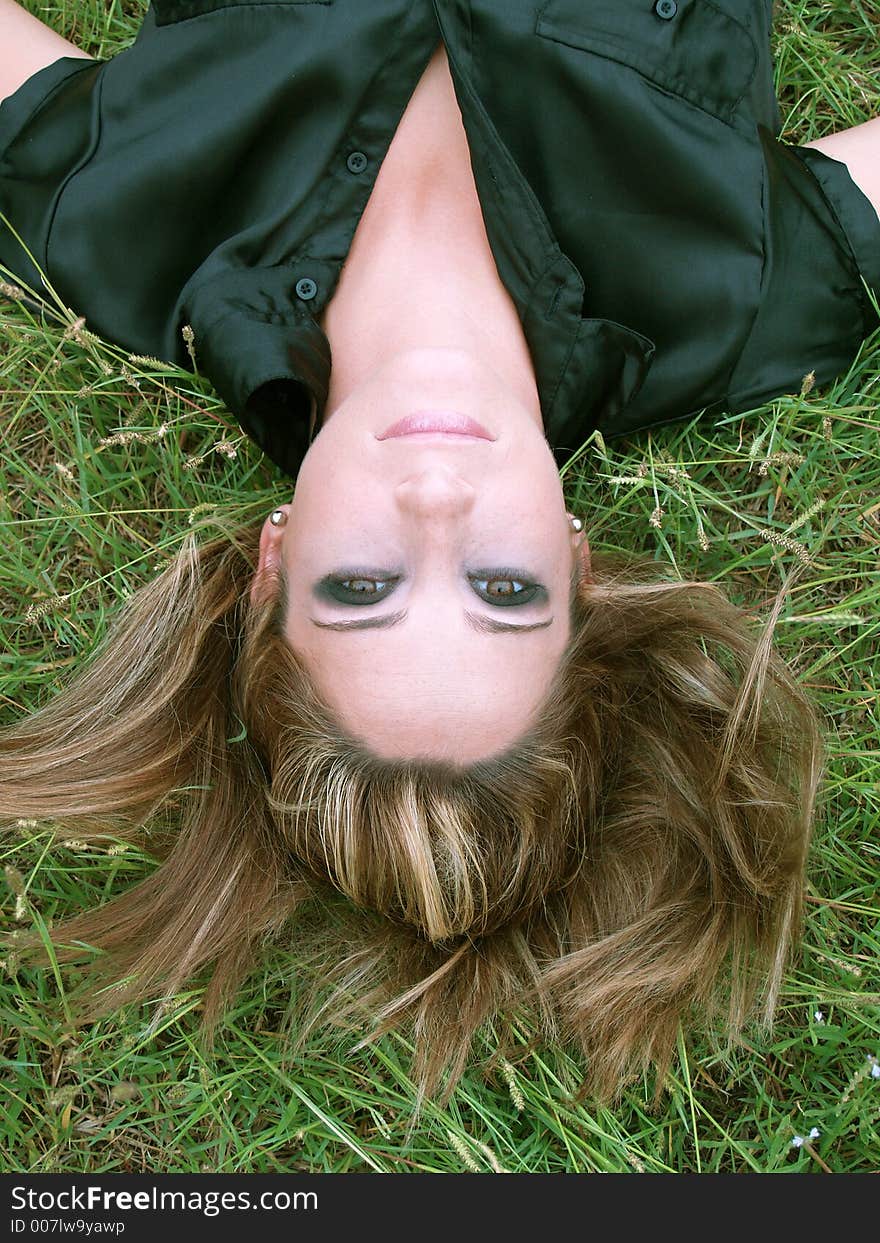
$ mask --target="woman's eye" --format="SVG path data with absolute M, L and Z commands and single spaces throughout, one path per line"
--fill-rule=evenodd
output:
M 546 591 L 542 586 L 509 570 L 492 573 L 470 573 L 468 578 L 477 595 L 487 603 L 501 607 L 525 605 L 546 598 Z M 399 581 L 399 576 L 351 575 L 345 576 L 328 576 L 319 585 L 319 595 L 330 602 L 358 605 L 376 604 L 388 597 Z
M 328 585 L 329 590 L 332 598 L 343 603 L 367 604 L 376 602 L 384 598 L 389 593 L 386 589 L 396 581 L 389 578 L 382 579 L 359 576 L 332 580 Z
M 541 598 L 544 590 L 539 584 L 511 576 L 498 575 L 493 577 L 471 575 L 470 579 L 481 598 L 494 605 L 503 606 L 517 606 L 527 604 Z
M 384 584 L 375 580 L 363 578 L 344 580 L 342 585 L 346 589 L 357 593 L 372 594 L 380 590 Z

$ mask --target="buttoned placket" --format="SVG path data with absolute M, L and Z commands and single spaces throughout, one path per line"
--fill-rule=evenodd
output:
M 319 292 L 319 283 L 313 276 L 303 276 L 296 280 L 294 287 L 294 292 L 297 298 L 306 303 L 312 302 L 317 296 Z M 348 172 L 354 176 L 359 176 L 365 172 L 369 165 L 369 159 L 363 151 L 355 150 L 349 153 L 345 161 Z
M 533 360 L 545 428 L 565 422 L 583 408 L 588 396 L 591 342 L 583 331 L 582 307 L 585 284 L 575 264 L 562 252 L 541 204 L 520 172 L 465 72 L 457 53 L 456 36 L 441 5 L 434 6 L 462 114 L 476 185 L 491 248 L 500 277 L 517 307 Z M 374 182 L 382 158 L 350 131 L 340 151 L 329 188 L 321 220 L 309 240 L 311 255 L 300 254 L 291 260 L 292 294 L 316 320 L 331 296 Z M 436 33 L 425 26 L 422 46 L 415 40 L 409 63 L 415 76 L 405 95 L 409 99 L 436 45 Z M 358 118 L 359 127 L 376 123 L 372 100 L 367 99 Z M 380 136 L 383 153 L 393 140 L 393 131 Z M 382 100 L 383 83 L 376 82 L 377 99 Z M 408 17 L 414 21 L 420 12 L 414 7 Z M 652 343 L 645 342 L 647 357 Z M 633 333 L 633 341 L 644 341 Z

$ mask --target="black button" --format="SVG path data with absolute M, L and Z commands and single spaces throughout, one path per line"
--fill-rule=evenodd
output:
M 297 296 L 303 300 L 310 300 L 315 297 L 317 290 L 317 285 L 314 280 L 307 278 L 303 278 L 296 283 L 295 290 Z
M 346 162 L 348 170 L 354 174 L 358 174 L 362 172 L 366 169 L 368 161 L 366 155 L 360 151 L 355 151 L 349 155 Z
M 657 0 L 654 9 L 655 14 L 660 18 L 664 20 L 669 20 L 675 17 L 677 10 L 677 3 L 673 0 Z

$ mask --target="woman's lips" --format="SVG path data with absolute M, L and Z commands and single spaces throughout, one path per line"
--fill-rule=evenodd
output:
M 422 410 L 409 415 L 399 420 L 387 428 L 376 439 L 381 440 L 419 434 L 442 434 L 464 436 L 489 440 L 495 439 L 483 426 L 473 419 L 457 412 L 436 410 Z

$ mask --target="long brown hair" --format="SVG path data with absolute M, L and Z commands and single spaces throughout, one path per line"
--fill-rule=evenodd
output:
M 799 919 L 802 876 L 821 764 L 821 744 L 813 709 L 770 643 L 781 596 L 762 632 L 713 585 L 672 580 L 654 563 L 593 553 L 592 578 L 578 581 L 571 600 L 572 635 L 535 727 L 500 756 L 467 766 L 379 758 L 339 727 L 283 635 L 284 592 L 250 601 L 261 529 L 256 525 L 200 543 L 193 531 L 168 569 L 132 595 L 85 670 L 36 713 L 0 732 L 0 823 L 29 818 L 52 822 L 56 835 L 148 841 L 163 862 L 148 878 L 104 906 L 70 917 L 50 932 L 60 962 L 74 961 L 99 948 L 80 996 L 81 1018 L 98 1017 L 133 999 L 168 997 L 210 964 L 202 1019 L 209 1037 L 267 939 L 296 928 L 296 954 L 315 985 L 297 1027 L 301 1035 L 320 1019 L 369 1027 L 369 1037 L 409 1021 L 420 1094 L 450 1093 L 466 1063 L 473 1035 L 485 1020 L 529 1007 L 543 1038 L 578 1041 L 586 1057 L 586 1087 L 606 1100 L 643 1067 L 669 1064 L 680 1023 L 717 1023 L 735 1033 L 761 1002 L 769 1018 Z M 15 947 L 33 961 L 47 961 L 37 935 L 13 933 Z M 117 985 L 95 997 L 93 983 Z

